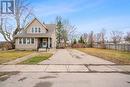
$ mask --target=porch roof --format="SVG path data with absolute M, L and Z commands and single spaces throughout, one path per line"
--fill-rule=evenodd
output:
M 43 34 L 44 33 L 38 34 L 26 34 L 20 33 L 22 34 L 15 35 L 14 38 L 21 37 L 51 37 L 51 34 L 47 33 Z

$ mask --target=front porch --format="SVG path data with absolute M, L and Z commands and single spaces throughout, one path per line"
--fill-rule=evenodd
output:
M 43 38 L 38 38 L 38 51 L 39 49 L 42 50 L 46 50 L 52 48 L 52 38 L 48 37 L 43 37 L 45 38 L 41 37 Z

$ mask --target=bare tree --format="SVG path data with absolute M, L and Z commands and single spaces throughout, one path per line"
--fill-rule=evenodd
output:
M 64 20 L 63 27 L 64 33 L 63 31 L 64 39 L 63 37 L 65 45 L 67 40 L 72 42 L 76 37 L 76 31 L 77 27 L 76 29 L 75 25 L 71 25 L 69 21 L 68 20 Z
M 59 15 L 56 19 L 56 23 L 57 27 L 56 31 L 57 39 L 57 47 L 63 46 L 63 44 L 65 48 L 66 46 L 67 41 L 71 41 L 72 42 L 75 36 L 76 27 L 72 25 L 71 25 L 69 21 L 64 19 L 60 16 Z M 63 43 L 60 42 L 63 41 Z M 61 44 L 62 44 L 62 45 L 61 46 Z
M 114 44 L 116 44 L 121 41 L 123 34 L 121 31 L 113 31 L 109 34 L 111 34 L 111 38 Z
M 26 23 L 28 18 L 33 15 L 32 13 L 32 9 L 29 5 L 31 4 L 26 1 L 28 0 L 15 0 L 15 12 L 13 16 L 14 16 L 16 23 L 16 28 L 13 34 L 14 35 L 16 35 L 20 30 L 20 29 L 24 27 Z
M 27 0 L 15 0 L 15 10 L 14 8 L 15 12 L 14 10 L 15 13 L 11 15 L 6 15 L 0 14 L 0 32 L 3 36 L 6 41 L 11 43 L 14 49 L 14 40 L 13 36 L 17 34 L 25 25 L 25 22 L 26 24 L 28 18 L 33 16 L 32 12 L 32 8 L 30 6 L 29 8 L 29 3 L 27 3 Z M 11 25 L 11 24 L 13 21 L 16 25 L 15 26 Z M 10 30 L 9 29 L 14 31 L 12 32 L 13 31 L 8 31 Z M 10 19 L 11 17 L 11 21 Z M 10 29 L 11 28 L 13 29 Z
M 127 32 L 127 34 L 125 38 L 124 37 L 125 41 L 129 41 L 130 43 L 130 32 Z
M 95 40 L 96 43 L 99 43 L 100 41 L 101 34 L 99 33 L 98 32 L 95 36 L 96 39 Z
M 99 37 L 100 42 L 100 46 L 101 48 L 105 48 L 105 36 L 106 30 L 104 29 L 103 28 L 99 34 L 100 38 Z
M 88 33 L 83 33 L 82 35 L 83 41 L 84 39 L 85 44 L 87 44 L 89 37 Z
M 1 17 L 0 22 L 0 32 L 3 36 L 5 40 L 9 42 L 10 41 L 12 40 L 11 36 L 11 32 L 8 32 L 7 28 L 8 28 L 6 24 L 6 21 L 5 23 Z
M 89 38 L 88 42 L 90 47 L 93 47 L 94 39 L 94 32 L 92 30 L 89 35 Z

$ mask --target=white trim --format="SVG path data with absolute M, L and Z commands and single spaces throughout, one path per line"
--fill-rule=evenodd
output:
M 30 44 L 30 38 L 26 38 L 26 44 Z
M 48 36 L 48 48 L 50 48 L 50 38 Z
M 34 21 L 36 20 L 37 21 L 48 31 L 47 26 L 39 21 L 37 18 L 35 18 L 27 24 L 24 29 L 26 30 L 29 25 Z

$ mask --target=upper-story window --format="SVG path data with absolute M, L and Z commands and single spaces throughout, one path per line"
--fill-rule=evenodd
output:
M 41 30 L 39 27 L 39 32 L 40 34 Z
M 35 33 L 37 33 L 37 28 L 35 28 Z
M 32 29 L 32 33 L 41 33 L 41 28 L 33 27 Z

